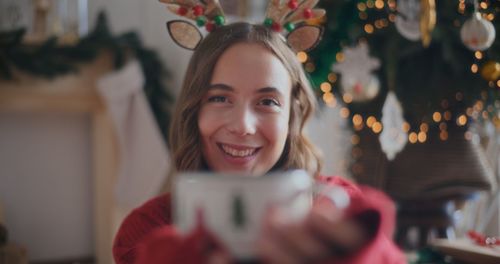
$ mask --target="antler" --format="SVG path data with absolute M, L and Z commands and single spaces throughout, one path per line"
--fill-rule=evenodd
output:
M 295 24 L 299 23 L 306 20 L 323 17 L 326 13 L 324 9 L 314 9 L 319 0 L 290 0 L 285 3 L 284 1 L 280 0 L 271 0 L 269 3 L 267 8 L 265 25 L 270 26 L 276 31 L 281 31 L 283 25 L 288 31 L 292 31 L 295 27 Z
M 218 0 L 207 0 L 203 1 L 193 0 L 158 0 L 161 2 L 167 4 L 167 8 L 172 12 L 178 15 L 183 16 L 189 19 L 196 21 L 196 24 L 201 27 L 205 25 L 208 31 L 212 31 L 215 25 L 221 25 L 225 24 L 225 20 L 224 13 L 220 4 Z

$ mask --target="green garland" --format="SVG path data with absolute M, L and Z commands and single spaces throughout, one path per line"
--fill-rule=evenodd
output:
M 393 87 L 404 108 L 405 118 L 415 130 L 421 122 L 432 123 L 432 112 L 443 111 L 442 101 L 446 99 L 454 118 L 462 114 L 478 100 L 484 101 L 487 106 L 495 106 L 495 102 L 498 97 L 498 89 L 492 89 L 490 84 L 479 75 L 471 72 L 470 67 L 474 62 L 480 67 L 489 60 L 500 61 L 500 43 L 499 39 L 500 19 L 500 1 L 490 1 L 489 9 L 481 11 L 495 14 L 494 24 L 497 34 L 494 44 L 485 52 L 482 60 L 475 59 L 474 53 L 466 48 L 461 41 L 459 32 L 462 24 L 472 16 L 472 5 L 468 3 L 465 14 L 460 14 L 457 10 L 459 0 L 436 1 L 437 23 L 432 35 L 431 45 L 425 49 L 420 42 L 412 42 L 402 37 L 397 31 L 393 23 L 381 29 L 377 29 L 370 35 L 363 30 L 364 25 L 386 17 L 396 13 L 388 8 L 388 1 L 384 1 L 384 9 L 370 8 L 366 10 L 367 20 L 359 18 L 358 3 L 375 2 L 370 0 L 351 1 L 347 0 L 325 0 L 320 2 L 321 7 L 327 10 L 324 38 L 318 47 L 309 54 L 315 70 L 310 73 L 314 86 L 327 82 L 331 67 L 336 61 L 336 55 L 344 46 L 355 45 L 361 37 L 367 40 L 370 48 L 371 55 L 380 59 L 382 66 L 376 73 L 381 83 L 380 93 L 374 100 L 364 103 L 351 103 L 347 105 L 351 115 L 360 114 L 366 117 L 370 115 L 380 118 L 383 104 L 389 87 Z M 338 82 L 333 84 L 333 93 L 340 94 Z M 463 100 L 454 100 L 459 91 L 463 96 Z
M 29 45 L 22 42 L 26 30 L 22 29 L 6 32 L 0 32 L 0 79 L 9 80 L 13 78 L 13 68 L 39 77 L 50 78 L 70 73 L 77 72 L 77 64 L 89 62 L 96 58 L 100 52 L 105 50 L 111 52 L 113 56 L 114 68 L 119 69 L 125 65 L 127 55 L 131 53 L 140 63 L 145 78 L 144 91 L 166 141 L 170 119 L 170 107 L 173 101 L 173 97 L 164 85 L 163 78 L 168 76 L 166 69 L 155 51 L 143 47 L 140 39 L 136 33 L 131 32 L 115 37 L 110 32 L 105 14 L 100 13 L 95 27 L 92 32 L 83 38 L 73 46 L 59 46 L 55 37 L 50 39 L 39 45 Z

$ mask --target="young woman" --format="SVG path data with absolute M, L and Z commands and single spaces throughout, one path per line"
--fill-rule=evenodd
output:
M 300 168 L 308 171 L 315 180 L 343 187 L 351 197 L 351 204 L 342 215 L 326 200 L 317 199 L 308 217 L 299 224 L 287 224 L 271 216 L 259 241 L 258 258 L 270 263 L 405 263 L 404 257 L 391 240 L 394 222 L 394 207 L 385 195 L 367 187 L 360 187 L 338 177 L 325 177 L 319 175 L 321 163 L 316 151 L 303 133 L 304 125 L 315 108 L 315 100 L 302 68 L 295 55 L 280 35 L 264 26 L 244 23 L 236 23 L 215 29 L 201 43 L 194 53 L 188 67 L 182 90 L 178 99 L 171 128 L 170 147 L 173 162 L 176 171 L 200 170 L 222 172 L 242 172 L 260 177 L 270 171 Z M 213 261 L 228 263 L 231 259 L 215 236 L 204 230 L 197 230 L 187 236 L 180 236 L 172 224 L 170 195 L 166 194 L 153 199 L 135 210 L 126 218 L 117 234 L 113 250 L 116 263 L 203 263 Z

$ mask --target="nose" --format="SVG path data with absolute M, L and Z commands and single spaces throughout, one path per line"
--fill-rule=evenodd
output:
M 231 116 L 228 119 L 227 128 L 230 133 L 240 136 L 256 134 L 257 120 L 258 120 L 255 112 L 248 106 L 244 105 L 240 105 L 228 114 Z

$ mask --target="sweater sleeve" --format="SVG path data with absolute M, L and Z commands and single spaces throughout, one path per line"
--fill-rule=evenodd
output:
M 395 222 L 395 206 L 391 199 L 381 192 L 369 187 L 356 185 L 348 180 L 338 177 L 327 177 L 321 176 L 318 181 L 329 184 L 343 187 L 349 195 L 351 201 L 349 206 L 345 212 L 345 216 L 359 222 L 367 231 L 371 238 L 370 242 L 356 254 L 340 261 L 338 259 L 331 263 L 346 263 L 355 264 L 359 263 L 386 264 L 394 264 L 407 263 L 405 256 L 393 242 L 392 237 L 394 232 Z
M 164 195 L 153 199 L 131 212 L 123 222 L 115 238 L 113 249 L 113 253 L 116 264 L 165 264 L 174 263 L 193 264 L 204 263 L 207 255 L 212 249 L 217 248 L 224 249 L 220 243 L 201 225 L 196 228 L 190 233 L 186 235 L 179 234 L 176 229 L 172 224 L 170 213 L 170 199 L 168 195 Z
M 140 207 L 132 211 L 125 219 L 122 223 L 115 237 L 113 248 L 113 254 L 116 264 L 131 264 L 135 263 L 137 252 L 137 248 L 140 241 L 154 230 L 171 224 L 170 209 L 170 197 L 167 195 L 163 195 L 150 200 Z
M 179 235 L 175 229 L 171 226 L 166 226 L 156 230 L 146 237 L 138 246 L 136 264 L 167 264 L 172 263 L 195 264 L 206 263 L 207 259 L 214 249 L 220 249 L 221 252 L 225 252 L 223 246 L 208 231 L 202 227 L 195 228 L 192 232 L 185 236 Z

